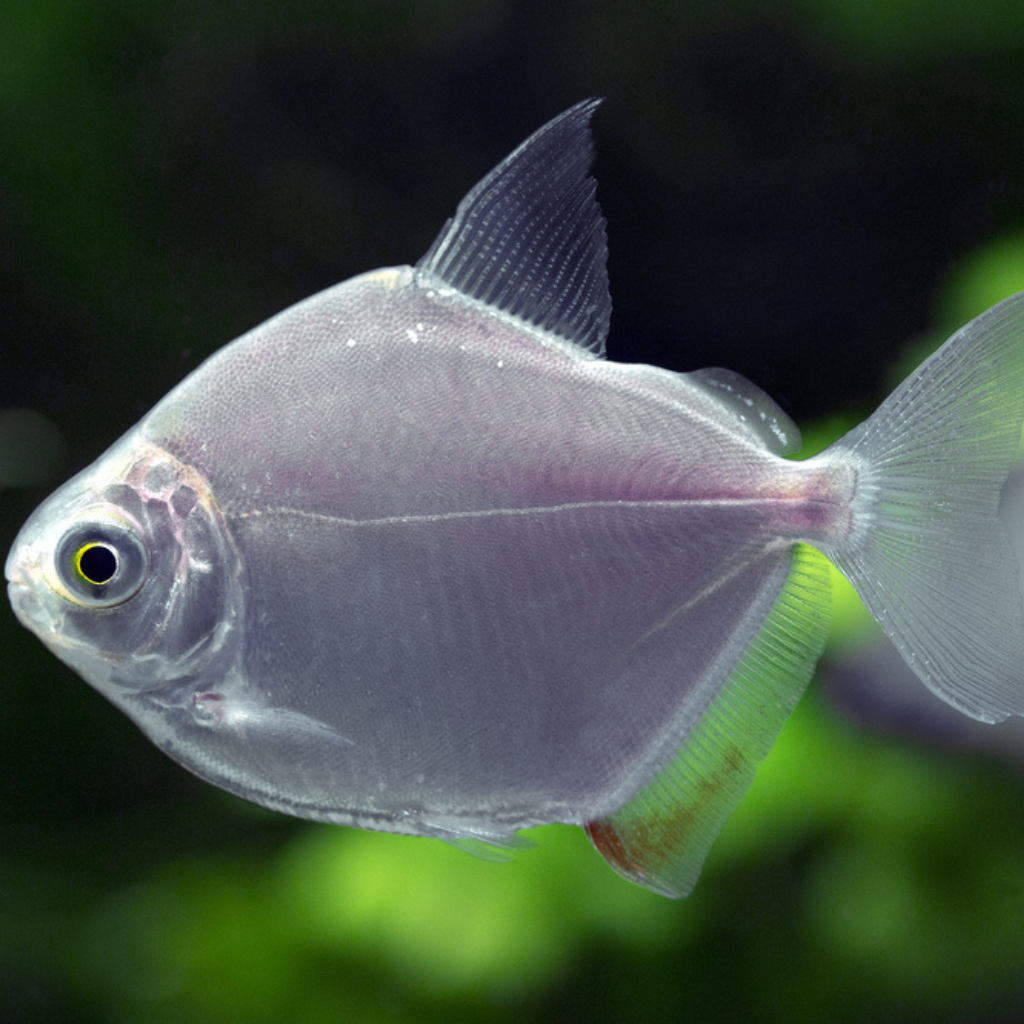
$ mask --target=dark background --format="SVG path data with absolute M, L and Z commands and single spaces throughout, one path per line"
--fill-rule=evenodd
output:
M 0 417 L 0 550 L 46 492 L 97 456 L 206 355 L 285 306 L 364 269 L 416 261 L 467 189 L 534 128 L 588 94 L 609 98 L 594 119 L 600 196 L 608 221 L 613 315 L 609 356 L 682 370 L 722 364 L 757 381 L 818 441 L 869 410 L 893 385 L 906 342 L 923 335 L 934 341 L 1024 283 L 1024 7 L 1010 0 L 729 3 L 518 2 L 138 3 L 9 0 L 0 17 L 0 409 L 31 409 L 46 419 Z M 997 755 L 953 749 L 911 713 L 902 722 L 918 739 L 885 740 L 835 713 L 832 687 L 815 684 L 714 853 L 695 895 L 683 904 L 664 902 L 613 877 L 574 829 L 541 829 L 537 849 L 504 866 L 481 863 L 438 843 L 306 825 L 250 808 L 190 778 L 5 615 L 0 615 L 0 794 L 0 1014 L 5 1020 L 144 1021 L 531 1019 L 860 1020 L 1014 1020 L 1024 1008 L 1024 825 L 1018 741 L 1001 739 Z M 899 670 L 886 660 L 869 683 L 851 639 L 867 631 L 842 600 L 833 675 L 883 687 Z

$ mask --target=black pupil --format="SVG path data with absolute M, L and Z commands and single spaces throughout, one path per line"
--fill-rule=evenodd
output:
M 96 585 L 102 585 L 108 583 L 116 573 L 117 565 L 117 558 L 115 552 L 108 547 L 101 545 L 93 545 L 82 553 L 79 560 L 79 568 L 83 578 Z

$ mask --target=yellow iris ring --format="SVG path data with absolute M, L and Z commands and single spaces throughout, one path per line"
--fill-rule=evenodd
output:
M 116 556 L 111 550 L 109 545 L 99 542 L 90 542 L 78 549 L 73 558 L 73 567 L 76 574 L 79 579 L 89 585 L 100 586 L 110 582 L 113 574 L 109 575 L 106 579 L 93 579 L 85 572 L 82 566 L 82 561 L 88 552 L 97 548 L 101 548 L 110 553 L 116 566 Z

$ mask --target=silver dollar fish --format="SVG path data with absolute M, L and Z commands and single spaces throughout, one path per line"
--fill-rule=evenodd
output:
M 800 445 L 796 429 L 765 393 L 722 369 L 683 374 L 601 359 L 610 316 L 604 222 L 595 198 L 588 123 L 597 101 L 582 102 L 540 129 L 470 191 L 419 264 L 367 273 L 295 305 L 212 356 L 106 453 L 42 504 L 18 535 L 5 569 L 17 617 L 172 757 L 200 777 L 252 801 L 302 818 L 506 846 L 523 827 L 560 821 L 584 826 L 601 852 L 624 876 L 669 896 L 689 892 L 709 847 L 805 687 L 826 637 L 828 600 L 824 553 L 843 571 L 926 686 L 968 715 L 989 721 L 1024 712 L 1024 617 L 1015 564 L 997 510 L 1024 416 L 1024 293 L 1006 300 L 959 331 L 865 422 L 821 455 L 799 463 L 784 458 Z

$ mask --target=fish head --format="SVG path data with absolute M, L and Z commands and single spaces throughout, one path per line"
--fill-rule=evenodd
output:
M 14 542 L 5 567 L 10 602 L 19 620 L 62 660 L 99 691 L 119 705 L 133 694 L 150 692 L 202 673 L 217 650 L 221 650 L 239 615 L 237 561 L 213 498 L 200 475 L 160 448 L 145 441 L 136 428 L 98 460 L 51 495 L 28 519 Z

